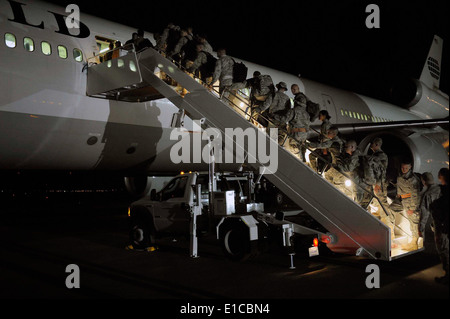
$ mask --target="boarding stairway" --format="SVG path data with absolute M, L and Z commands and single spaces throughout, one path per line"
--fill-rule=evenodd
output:
M 327 230 L 332 236 L 332 242 L 327 245 L 332 251 L 360 255 L 367 255 L 375 259 L 390 260 L 407 255 L 412 252 L 395 253 L 391 247 L 391 229 L 364 208 L 345 195 L 295 156 L 263 132 L 224 99 L 219 99 L 216 93 L 211 91 L 196 79 L 182 70 L 172 61 L 166 58 L 157 51 L 151 48 L 139 53 L 131 52 L 125 56 L 99 64 L 91 64 L 88 69 L 87 95 L 130 102 L 140 102 L 165 97 L 179 108 L 186 111 L 192 119 L 204 119 L 205 127 L 217 128 L 224 134 L 226 128 L 238 128 L 255 130 L 257 137 L 265 139 L 267 151 L 270 145 L 278 150 L 278 169 L 273 172 L 265 171 L 265 177 Z M 183 88 L 182 92 L 174 89 L 173 85 L 161 79 L 161 72 L 174 81 Z M 264 165 L 257 160 L 256 163 L 245 163 L 264 173 Z M 373 200 L 378 200 L 372 193 Z

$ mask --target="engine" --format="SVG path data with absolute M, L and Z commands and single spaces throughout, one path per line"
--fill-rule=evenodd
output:
M 376 132 L 365 137 L 360 144 L 361 151 L 367 151 L 372 140 L 377 137 L 382 138 L 383 142 L 382 148 L 389 157 L 389 163 L 387 175 L 389 180 L 395 180 L 399 173 L 400 166 L 402 161 L 405 157 L 411 159 L 413 163 L 414 171 L 418 173 L 431 172 L 437 182 L 438 171 L 444 167 L 449 167 L 449 161 L 448 150 L 446 146 L 448 142 L 448 132 L 438 127 L 434 129 L 417 129 Z
M 449 111 L 449 99 L 447 95 L 437 89 L 431 89 L 421 82 L 413 79 L 399 81 L 391 90 L 391 96 L 395 104 L 407 109 L 425 118 L 429 118 L 440 119 L 448 117 Z
M 141 175 L 142 176 L 125 177 L 124 180 L 126 188 L 129 194 L 133 196 L 133 197 L 140 198 L 149 195 L 151 190 L 152 184 L 152 177 Z

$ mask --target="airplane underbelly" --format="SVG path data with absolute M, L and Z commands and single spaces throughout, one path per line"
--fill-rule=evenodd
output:
M 140 126 L 94 121 L 10 112 L 0 112 L 0 165 L 0 169 L 50 169 L 55 170 L 128 169 L 143 163 L 156 155 L 156 147 L 162 135 L 162 127 Z

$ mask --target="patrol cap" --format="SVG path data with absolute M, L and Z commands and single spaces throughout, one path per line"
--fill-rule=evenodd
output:
M 278 89 L 283 88 L 287 90 L 288 90 L 287 85 L 285 82 L 279 82 L 277 85 Z
M 433 173 L 427 172 L 426 172 L 422 174 L 422 179 L 428 184 L 434 184 L 434 178 L 432 174 Z

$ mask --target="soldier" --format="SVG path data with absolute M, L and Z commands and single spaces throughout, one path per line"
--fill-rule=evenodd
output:
M 204 47 L 204 45 L 200 43 L 199 42 L 196 46 L 196 49 L 197 55 L 195 59 L 192 63 L 192 65 L 188 68 L 188 72 L 193 73 L 194 73 L 203 65 L 207 63 L 207 56 L 205 52 L 203 51 Z
M 306 150 L 306 146 L 305 145 L 310 125 L 310 117 L 306 110 L 306 97 L 304 100 L 299 97 L 294 104 L 294 108 L 289 109 L 284 115 L 280 114 L 274 114 L 273 119 L 279 122 L 276 124 L 283 124 L 289 122 L 289 134 L 292 138 L 289 139 L 289 143 L 295 154 L 298 154 L 300 158 L 303 162 L 306 162 L 305 154 Z M 304 96 L 299 90 L 297 85 L 292 85 L 297 87 L 297 90 L 293 90 L 297 93 L 296 97 L 300 94 Z M 303 103 L 300 101 L 304 101 Z
M 169 23 L 157 40 L 156 47 L 159 50 L 165 50 L 165 49 L 167 46 L 167 38 L 168 40 L 170 30 L 174 28 L 174 24 L 173 23 Z
M 327 137 L 326 137 L 328 130 L 332 125 L 330 121 L 331 117 L 328 112 L 327 110 L 321 110 L 319 113 L 319 120 L 322 121 L 320 132 L 319 140 L 320 142 L 324 141 Z
M 420 206 L 420 211 L 419 234 L 420 237 L 424 238 L 425 233 L 425 229 L 428 219 L 430 215 L 430 204 L 435 200 L 439 198 L 440 194 L 440 187 L 435 184 L 433 175 L 429 172 L 424 172 L 421 177 L 421 181 L 424 187 L 422 192 Z
M 449 281 L 449 240 L 448 236 L 449 232 L 449 190 L 448 188 L 449 168 L 442 168 L 439 172 L 438 176 L 441 183 L 440 188 L 440 192 L 441 194 L 438 199 L 434 200 L 430 205 L 430 212 L 433 218 L 435 241 L 436 247 L 442 263 L 445 274 L 444 276 L 435 278 L 436 282 L 448 285 Z
M 262 126 L 267 127 L 268 123 L 264 117 L 260 116 L 262 112 L 269 108 L 273 101 L 275 94 L 275 88 L 273 84 L 272 76 L 265 74 L 267 75 L 259 75 L 254 81 L 252 88 L 253 102 L 254 100 L 252 111 L 252 117 L 256 119 Z
M 331 156 L 331 161 L 334 166 L 337 162 L 337 158 L 341 153 L 344 142 L 338 137 L 338 129 L 335 127 L 331 127 L 327 132 L 327 138 L 324 142 L 310 143 L 309 142 L 309 146 L 317 150 L 322 150 L 326 149 L 330 152 Z M 312 152 L 309 156 L 309 160 L 311 168 L 317 172 L 317 154 L 320 152 Z
M 344 153 L 343 151 L 336 159 L 336 164 L 325 173 L 325 178 L 329 181 L 346 195 L 354 200 L 356 199 L 356 184 L 354 183 L 359 183 L 359 179 L 358 177 L 357 170 L 360 164 L 359 159 L 360 153 L 357 149 L 357 143 L 353 140 L 349 140 L 345 145 Z M 341 174 L 344 173 L 345 175 Z M 350 179 L 349 181 L 348 176 Z
M 273 114 L 274 114 L 280 111 L 286 111 L 291 106 L 290 103 L 290 98 L 285 93 L 287 90 L 287 86 L 285 82 L 281 82 L 276 85 L 276 87 L 278 90 L 275 94 L 271 104 L 269 105 L 262 105 L 255 108 L 255 112 L 262 113 L 268 110 L 268 113 Z
M 143 29 L 139 29 L 137 32 L 138 37 L 137 38 L 135 42 L 136 53 L 137 52 L 138 52 L 148 48 L 153 48 L 153 45 L 149 39 L 144 37 L 144 31 Z
M 404 160 L 401 166 L 401 173 L 397 180 L 397 196 L 401 199 L 403 210 L 403 216 L 410 221 L 410 228 L 412 235 L 412 240 L 406 245 L 402 249 L 410 251 L 418 249 L 419 232 L 420 208 L 419 210 L 420 202 L 420 180 L 414 173 L 412 169 L 412 163 L 408 160 Z
M 210 84 L 210 89 L 217 80 L 219 80 L 219 93 L 221 96 L 225 89 L 225 88 L 230 87 L 233 83 L 233 67 L 234 63 L 233 59 L 226 54 L 226 49 L 221 48 L 217 52 L 218 60 L 217 60 L 213 77 L 212 81 Z
M 180 37 L 177 43 L 171 52 L 168 53 L 168 56 L 177 61 L 181 61 L 182 48 L 190 41 L 193 40 L 189 37 L 187 29 L 181 29 L 180 33 Z
M 331 118 L 326 110 L 321 110 L 319 113 L 319 118 L 322 122 L 318 139 L 319 143 L 325 142 L 329 138 L 327 137 L 329 128 L 332 126 L 330 119 Z M 312 161 L 314 161 L 313 166 L 309 165 L 315 169 L 316 171 L 319 167 L 318 162 L 322 162 L 320 166 L 326 165 L 326 162 L 319 160 L 321 158 L 331 163 L 332 158 L 327 149 L 317 149 L 310 154 L 310 165 Z
M 214 54 L 213 49 L 209 42 L 208 43 L 206 35 L 200 34 L 202 35 L 198 35 L 198 40 L 202 45 L 203 43 L 203 51 L 204 51 L 212 55 Z
M 269 120 L 268 123 L 267 128 L 268 132 L 271 128 L 279 127 L 271 121 L 273 115 L 277 114 L 284 115 L 291 107 L 290 98 L 285 93 L 287 90 L 287 86 L 285 82 L 281 82 L 276 85 L 278 90 L 275 94 L 270 106 L 265 106 L 263 105 L 255 109 L 256 112 L 262 113 L 265 118 Z M 285 125 L 281 125 L 279 128 L 285 129 Z M 272 136 L 273 139 L 278 139 L 278 136 Z
M 387 189 L 386 176 L 388 164 L 388 157 L 381 148 L 383 143 L 382 138 L 375 138 L 372 142 L 367 155 L 363 157 L 363 168 L 364 174 L 363 181 L 370 186 L 373 192 L 379 201 L 375 200 L 372 200 L 372 207 L 377 211 L 373 214 L 376 216 L 391 229 L 391 237 L 392 247 L 395 248 L 396 246 L 393 242 L 395 238 L 394 228 L 395 230 L 395 216 L 389 208 L 389 204 L 387 201 Z

